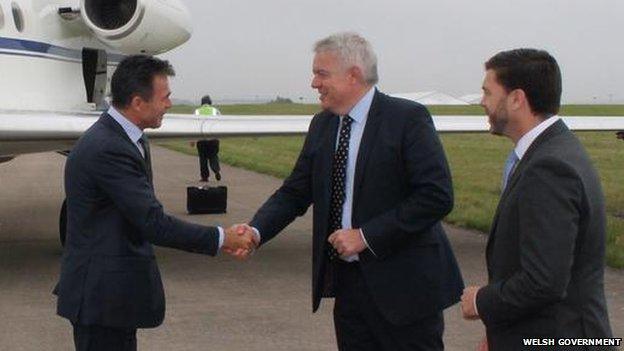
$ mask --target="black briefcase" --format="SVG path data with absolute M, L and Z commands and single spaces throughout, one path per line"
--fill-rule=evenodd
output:
M 225 213 L 227 205 L 227 187 L 225 186 L 212 187 L 206 186 L 200 187 L 192 186 L 187 188 L 187 210 L 189 214 L 204 214 Z

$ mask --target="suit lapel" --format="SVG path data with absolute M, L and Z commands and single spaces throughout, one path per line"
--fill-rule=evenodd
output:
M 324 134 L 321 139 L 321 143 L 318 154 L 320 158 L 317 168 L 314 170 L 315 174 L 321 184 L 320 189 L 322 193 L 321 202 L 322 200 L 322 208 L 325 212 L 327 218 L 329 218 L 329 212 L 331 192 L 332 187 L 331 178 L 333 163 L 333 159 L 335 152 L 339 121 L 339 117 L 336 115 L 329 115 L 328 127 L 327 127 Z M 329 223 L 322 223 L 323 226 L 327 226 Z M 320 238 L 324 242 L 326 238 Z M 326 228 L 323 232 L 327 232 Z M 319 204 L 315 204 L 316 207 Z
M 329 296 L 331 291 L 331 285 L 332 280 L 327 269 L 329 262 L 328 257 L 325 253 L 325 248 L 327 244 L 326 239 L 329 234 L 329 220 L 330 202 L 332 185 L 331 176 L 339 122 L 339 117 L 336 115 L 329 115 L 327 125 L 320 139 L 320 145 L 317 154 L 319 158 L 318 164 L 313 170 L 313 177 L 317 178 L 320 185 L 319 189 L 320 195 L 320 203 L 314 202 L 314 208 L 319 210 L 319 235 L 314 235 L 315 245 L 319 249 L 314 251 L 318 256 L 319 268 L 318 285 L 317 283 L 318 294 L 322 296 L 326 295 Z
M 99 122 L 114 130 L 116 132 L 127 142 L 127 146 L 131 148 L 133 152 L 141 161 L 144 170 L 149 180 L 152 184 L 151 169 L 151 165 L 148 166 L 146 159 L 141 154 L 138 148 L 132 141 L 121 125 L 111 116 L 107 112 L 103 113 L 98 122 Z M 144 150 L 146 153 L 146 155 L 149 155 L 149 148 L 148 150 Z
M 151 159 L 151 153 L 149 143 L 149 139 L 148 141 L 147 135 L 143 135 L 143 139 L 144 141 L 142 145 L 143 145 L 143 150 L 145 155 L 144 157 L 144 161 L 147 171 L 149 181 L 153 184 L 153 177 Z
M 527 150 L 518 164 L 512 175 L 506 188 L 501 197 L 501 203 L 505 200 L 509 193 L 515 186 L 519 178 L 529 161 L 541 144 L 542 144 L 553 137 L 567 130 L 569 130 L 563 122 L 564 121 L 559 120 L 542 132 L 534 141 Z
M 380 92 L 376 90 L 370 107 L 363 134 L 360 143 L 355 169 L 353 195 L 353 206 L 357 203 L 360 192 L 360 186 L 364 178 L 366 166 L 378 131 L 381 118 L 380 107 L 383 96 Z
M 328 131 L 324 137 L 322 143 L 322 148 L 321 153 L 324 158 L 322 161 L 323 168 L 327 173 L 327 174 L 331 175 L 331 171 L 335 149 L 336 149 L 337 135 L 340 121 L 339 116 L 333 115 L 328 118 L 330 118 Z
M 546 141 L 559 134 L 568 130 L 567 127 L 561 119 L 549 127 L 536 138 L 522 158 L 516 167 L 508 183 L 508 185 L 502 194 L 495 213 L 491 227 L 486 250 L 486 256 L 489 257 L 490 247 L 493 241 L 499 217 L 502 204 L 505 202 L 509 194 L 516 184 L 529 161 L 541 144 L 545 143 Z

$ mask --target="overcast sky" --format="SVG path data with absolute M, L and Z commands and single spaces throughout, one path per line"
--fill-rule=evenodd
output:
M 194 33 L 188 43 L 163 56 L 174 63 L 178 76 L 173 80 L 174 97 L 195 100 L 207 92 L 216 100 L 241 96 L 277 96 L 315 98 L 317 94 L 310 88 L 312 48 L 315 41 L 334 32 L 348 30 L 357 31 L 371 41 L 379 59 L 380 89 L 386 92 L 440 91 L 456 96 L 472 93 L 479 93 L 483 75 L 483 62 L 498 51 L 518 47 L 534 47 L 548 50 L 558 61 L 563 73 L 564 103 L 615 102 L 624 103 L 624 1 L 620 0 L 479 0 L 475 1 L 359 0 L 227 0 L 221 1 L 185 0 L 193 16 Z

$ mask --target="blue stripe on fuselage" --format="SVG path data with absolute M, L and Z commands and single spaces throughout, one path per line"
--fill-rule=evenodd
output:
M 3 50 L 12 50 L 25 51 L 24 56 L 47 57 L 38 54 L 46 54 L 58 56 L 68 59 L 82 61 L 82 50 L 66 48 L 42 42 L 14 38 L 0 37 L 0 54 L 5 54 L 20 55 L 20 53 L 11 52 L 10 53 Z M 107 53 L 108 63 L 118 64 L 126 56 L 121 54 Z

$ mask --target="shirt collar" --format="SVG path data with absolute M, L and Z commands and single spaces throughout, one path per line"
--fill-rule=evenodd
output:
M 348 114 L 353 120 L 361 124 L 366 118 L 370 109 L 374 95 L 375 91 L 375 87 L 372 87 L 356 104 L 350 111 Z
M 142 136 L 143 132 L 140 128 L 130 121 L 117 110 L 112 106 L 110 106 L 107 112 L 113 119 L 119 123 L 133 143 L 137 143 Z
M 519 159 L 521 159 L 538 136 L 542 134 L 545 130 L 556 122 L 562 118 L 556 115 L 546 119 L 532 129 L 527 133 L 521 137 L 516 146 L 514 150 Z

